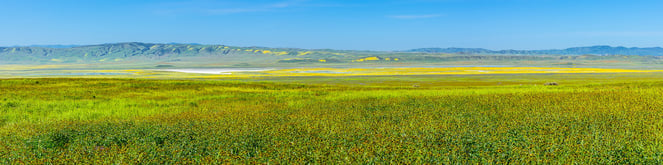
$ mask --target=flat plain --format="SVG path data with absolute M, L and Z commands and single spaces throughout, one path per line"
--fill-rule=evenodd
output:
M 260 163 L 297 164 L 309 163 L 336 164 L 378 163 L 429 164 L 577 163 L 594 164 L 660 164 L 663 158 L 663 100 L 663 73 L 653 70 L 538 68 L 464 68 L 388 68 L 384 69 L 341 68 L 285 69 L 217 75 L 167 72 L 156 70 L 109 70 L 104 72 L 133 74 L 55 74 L 51 71 L 7 78 L 0 81 L 0 164 L 68 164 L 164 164 L 175 162 L 186 164 Z M 397 70 L 419 71 L 431 74 L 401 74 Z M 543 85 L 552 81 L 559 85 Z M 341 74 L 337 72 L 351 72 L 357 74 Z M 454 71 L 451 75 L 440 71 Z M 78 71 L 96 73 L 103 71 Z

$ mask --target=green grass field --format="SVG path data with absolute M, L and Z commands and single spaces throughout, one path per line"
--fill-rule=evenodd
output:
M 267 77 L 256 79 L 182 79 L 178 80 L 115 78 L 32 78 L 0 79 L 0 164 L 164 164 L 176 162 L 180 164 L 267 163 L 290 164 L 316 163 L 325 164 L 393 164 L 504 164 L 508 163 L 529 164 L 551 163 L 556 164 L 663 164 L 663 73 L 646 73 L 459 75 L 361 76 L 310 77 Z M 547 82 L 559 82 L 559 86 L 543 86 Z

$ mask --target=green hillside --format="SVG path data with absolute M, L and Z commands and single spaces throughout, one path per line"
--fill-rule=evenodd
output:
M 126 64 L 139 63 L 176 63 L 193 62 L 202 64 L 215 63 L 237 63 L 237 65 L 241 65 L 245 63 L 264 64 L 310 62 L 330 63 L 349 62 L 356 59 L 355 57 L 370 56 L 373 54 L 385 54 L 379 52 L 357 51 L 325 50 L 312 50 L 289 48 L 242 47 L 219 45 L 168 44 L 159 44 L 139 43 L 133 42 L 131 43 L 125 43 L 94 45 L 68 48 L 24 47 L 10 47 L 0 48 L 0 64 L 101 64 L 122 63 Z

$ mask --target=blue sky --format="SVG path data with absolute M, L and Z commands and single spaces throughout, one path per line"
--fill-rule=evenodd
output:
M 47 44 L 94 44 L 124 42 L 225 44 L 223 45 L 371 50 L 401 50 L 426 47 L 463 47 L 497 49 L 546 49 L 596 45 L 605 45 L 635 47 L 648 47 L 663 46 L 663 1 L 651 0 L 352 0 L 136 0 L 1 0 L 0 5 L 0 46 Z

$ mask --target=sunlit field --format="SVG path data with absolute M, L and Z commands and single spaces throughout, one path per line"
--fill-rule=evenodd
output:
M 0 164 L 152 164 L 179 163 L 183 164 L 252 163 L 320 163 L 324 164 L 369 163 L 489 164 L 502 163 L 661 164 L 663 159 L 663 73 L 656 72 L 632 73 L 564 73 L 453 75 L 367 76 L 273 76 L 235 79 L 204 79 L 88 78 L 21 78 L 0 80 Z M 559 85 L 543 85 L 554 81 Z
M 640 69 L 596 68 L 584 68 L 568 67 L 564 68 L 556 67 L 499 67 L 477 66 L 434 66 L 424 67 L 420 66 L 410 67 L 369 67 L 359 68 L 355 67 L 351 68 L 345 67 L 297 67 L 275 68 L 234 68 L 228 69 L 206 68 L 172 69 L 125 69 L 121 70 L 103 69 L 71 69 L 61 66 L 53 66 L 54 68 L 46 68 L 47 66 L 34 66 L 30 67 L 24 66 L 11 66 L 5 65 L 0 67 L 0 71 L 5 72 L 0 74 L 0 78 L 17 78 L 30 77 L 34 78 L 47 77 L 63 77 L 68 78 L 72 77 L 101 78 L 166 78 L 170 79 L 175 78 L 193 78 L 216 79 L 214 78 L 233 79 L 261 78 L 270 77 L 314 77 L 318 76 L 327 77 L 368 76 L 392 76 L 415 75 L 475 75 L 498 74 L 544 74 L 579 73 L 652 73 L 663 72 L 662 68 L 644 70 Z

